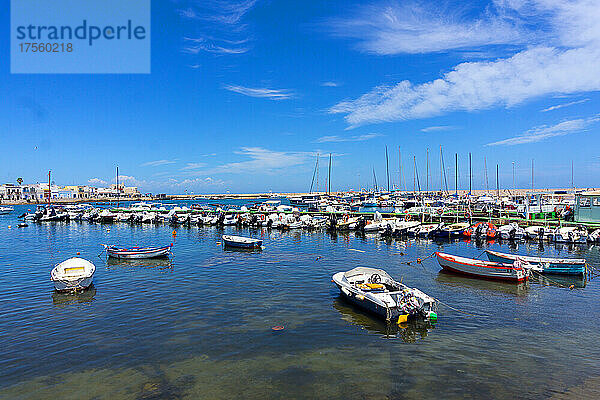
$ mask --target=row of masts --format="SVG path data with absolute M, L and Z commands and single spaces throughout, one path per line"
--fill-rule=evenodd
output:
M 440 188 L 439 192 L 449 194 L 448 178 L 445 167 L 442 144 L 440 147 Z M 417 165 L 416 155 L 413 155 L 413 192 L 422 192 Z M 398 151 L 399 168 L 398 171 L 398 186 L 394 188 L 400 191 L 404 180 L 404 191 L 408 191 L 406 187 L 406 181 L 402 172 L 402 155 L 400 145 Z M 316 162 L 309 193 L 313 193 L 313 188 L 318 188 L 319 153 L 317 153 Z M 430 172 L 429 148 L 426 149 L 426 181 L 425 192 L 430 192 Z M 455 153 L 455 167 L 454 192 L 458 196 L 459 174 L 459 164 L 458 153 Z M 388 146 L 386 144 L 385 149 L 386 172 L 387 184 L 387 191 L 391 192 L 389 166 Z M 469 195 L 471 195 L 473 188 L 472 153 L 469 152 L 468 156 L 469 168 Z M 331 193 L 331 181 L 332 153 L 329 154 L 328 178 L 326 184 L 327 190 L 327 194 Z M 484 157 L 484 177 L 486 193 L 490 193 L 488 175 L 487 157 Z M 496 164 L 496 196 L 500 197 L 499 170 L 499 164 Z M 372 169 L 373 177 L 373 188 L 375 192 L 379 192 L 381 188 L 378 186 L 375 168 L 373 165 Z M 532 158 L 531 163 L 531 190 L 534 191 L 534 161 Z M 516 190 L 515 171 L 515 162 L 512 162 L 512 187 Z M 574 189 L 574 177 L 573 160 L 571 163 L 571 188 Z M 358 186 L 360 189 L 360 174 L 358 174 L 359 181 Z

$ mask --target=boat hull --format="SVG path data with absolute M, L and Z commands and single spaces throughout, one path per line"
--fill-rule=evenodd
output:
M 352 304 L 385 320 L 388 318 L 388 312 L 386 308 L 379 305 L 371 301 L 367 298 L 364 298 L 361 300 L 353 293 L 336 283 L 344 300 Z M 401 313 L 391 308 L 389 318 L 392 319 L 396 319 Z
M 121 259 L 137 259 L 152 258 L 165 257 L 170 254 L 171 246 L 166 246 L 161 248 L 141 249 L 121 249 L 107 248 L 107 253 L 109 257 Z
M 66 291 L 83 290 L 88 288 L 91 284 L 93 280 L 93 276 L 88 276 L 90 277 L 86 277 L 76 280 L 55 280 L 53 281 L 56 291 Z
M 231 240 L 224 237 L 222 238 L 225 246 L 229 247 L 246 249 L 259 248 L 262 246 L 262 240 L 257 240 L 250 242 L 246 242 Z
M 499 280 L 513 282 L 521 282 L 527 280 L 529 271 L 526 271 L 522 268 L 515 268 L 510 264 L 496 263 L 453 256 L 438 252 L 436 254 L 439 264 L 444 270 L 463 275 L 485 279 Z
M 568 261 L 570 260 L 549 259 L 525 256 L 519 256 L 501 253 L 487 250 L 486 252 L 489 260 L 493 262 L 506 263 L 511 264 L 516 261 L 517 257 L 521 258 L 526 262 L 532 265 L 541 267 L 542 269 L 539 273 L 550 274 L 573 275 L 583 275 L 585 272 L 585 261 L 584 259 Z

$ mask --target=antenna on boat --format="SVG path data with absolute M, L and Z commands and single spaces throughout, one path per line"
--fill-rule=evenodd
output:
M 387 185 L 387 190 L 388 192 L 390 191 L 390 187 L 389 170 L 389 166 L 388 151 L 387 144 L 385 148 L 386 160 L 386 167 Z
M 516 193 L 515 175 L 515 163 L 513 160 L 512 165 L 512 177 L 513 185 L 513 189 L 515 192 Z

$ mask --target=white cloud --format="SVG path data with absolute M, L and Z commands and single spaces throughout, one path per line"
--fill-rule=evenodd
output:
M 263 98 L 267 98 L 271 100 L 283 100 L 292 98 L 293 94 L 290 90 L 284 89 L 253 88 L 246 87 L 234 85 L 225 85 L 224 89 L 241 94 L 252 97 Z
M 234 174 L 257 173 L 275 173 L 293 167 L 301 165 L 308 161 L 315 154 L 310 152 L 297 152 L 275 151 L 259 147 L 243 147 L 241 150 L 234 153 L 250 158 L 248 160 L 228 163 L 214 167 L 203 173 L 208 174 L 219 174 L 223 173 Z
M 321 84 L 321 86 L 326 87 L 337 87 L 341 86 L 341 84 L 336 82 L 330 81 L 326 81 Z
M 517 26 L 527 25 L 540 27 L 534 36 L 543 41 L 510 57 L 489 61 L 466 62 L 457 65 L 438 79 L 418 84 L 406 80 L 393 85 L 378 86 L 355 100 L 342 101 L 331 108 L 329 112 L 345 114 L 346 121 L 352 126 L 371 123 L 423 118 L 455 111 L 476 111 L 500 106 L 509 107 L 543 96 L 558 94 L 570 94 L 600 90 L 600 74 L 595 72 L 600 64 L 600 9 L 596 0 L 575 0 L 562 2 L 557 0 L 497 0 L 497 18 L 510 21 Z M 448 43 L 444 34 L 415 50 L 402 47 L 402 39 L 390 39 L 398 47 L 373 47 L 372 51 L 378 54 L 393 54 L 420 51 L 436 51 L 457 47 L 456 43 Z M 477 46 L 477 42 L 471 42 L 467 46 Z M 414 41 L 419 36 L 413 36 L 409 41 Z M 429 29 L 426 23 L 423 29 Z
M 531 129 L 521 135 L 487 144 L 487 146 L 510 145 L 515 145 L 533 143 L 548 139 L 553 137 L 562 136 L 574 133 L 585 131 L 593 124 L 600 121 L 600 115 L 583 119 L 577 119 L 567 120 L 554 125 L 549 126 L 545 125 Z
M 432 132 L 446 131 L 456 129 L 456 127 L 452 126 L 429 126 L 431 127 L 422 128 L 421 131 L 425 133 Z
M 546 112 L 555 110 L 570 106 L 584 103 L 590 100 L 589 98 L 588 98 L 580 100 L 552 106 L 541 110 L 541 112 Z
M 176 161 L 163 159 L 161 160 L 150 161 L 142 164 L 139 166 L 145 167 L 149 166 L 153 167 L 165 165 L 174 164 L 175 162 Z
M 364 141 L 376 138 L 383 135 L 376 133 L 370 133 L 368 134 L 359 135 L 353 136 L 340 136 L 336 135 L 324 136 L 319 138 L 315 141 L 316 143 L 337 142 L 355 142 Z
M 107 182 L 99 178 L 90 178 L 88 181 L 88 183 L 95 185 L 103 185 L 107 183 Z

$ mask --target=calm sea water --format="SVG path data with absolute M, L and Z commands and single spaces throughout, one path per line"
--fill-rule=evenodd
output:
M 598 280 L 550 278 L 564 285 L 576 285 L 572 291 L 553 282 L 536 280 L 520 285 L 477 280 L 442 273 L 435 259 L 409 265 L 404 263 L 440 250 L 464 256 L 479 256 L 485 248 L 551 256 L 584 257 L 593 265 L 600 265 L 598 246 L 554 247 L 522 243 L 512 248 L 500 243 L 440 242 L 425 240 L 383 240 L 375 236 L 314 232 L 204 227 L 176 228 L 177 236 L 172 238 L 173 227 L 119 224 L 105 225 L 83 222 L 31 224 L 26 228 L 16 228 L 16 216 L 28 207 L 16 207 L 15 212 L 0 219 L 0 399 L 161 399 L 196 398 L 294 399 L 499 398 L 598 397 L 600 393 L 600 313 Z M 345 303 L 330 278 L 335 273 L 361 265 L 383 268 L 394 277 L 433 296 L 461 312 L 440 304 L 436 325 L 414 324 L 404 329 L 389 325 Z M 78 295 L 55 294 L 49 275 L 52 266 L 79 253 L 97 266 L 93 288 Z M 174 255 L 168 260 L 113 261 L 100 254 L 102 243 L 124 245 L 159 245 L 174 242 Z M 265 250 L 253 252 L 227 251 L 220 244 L 221 234 L 238 234 L 263 238 Z M 283 325 L 285 330 L 273 333 L 272 326 Z

